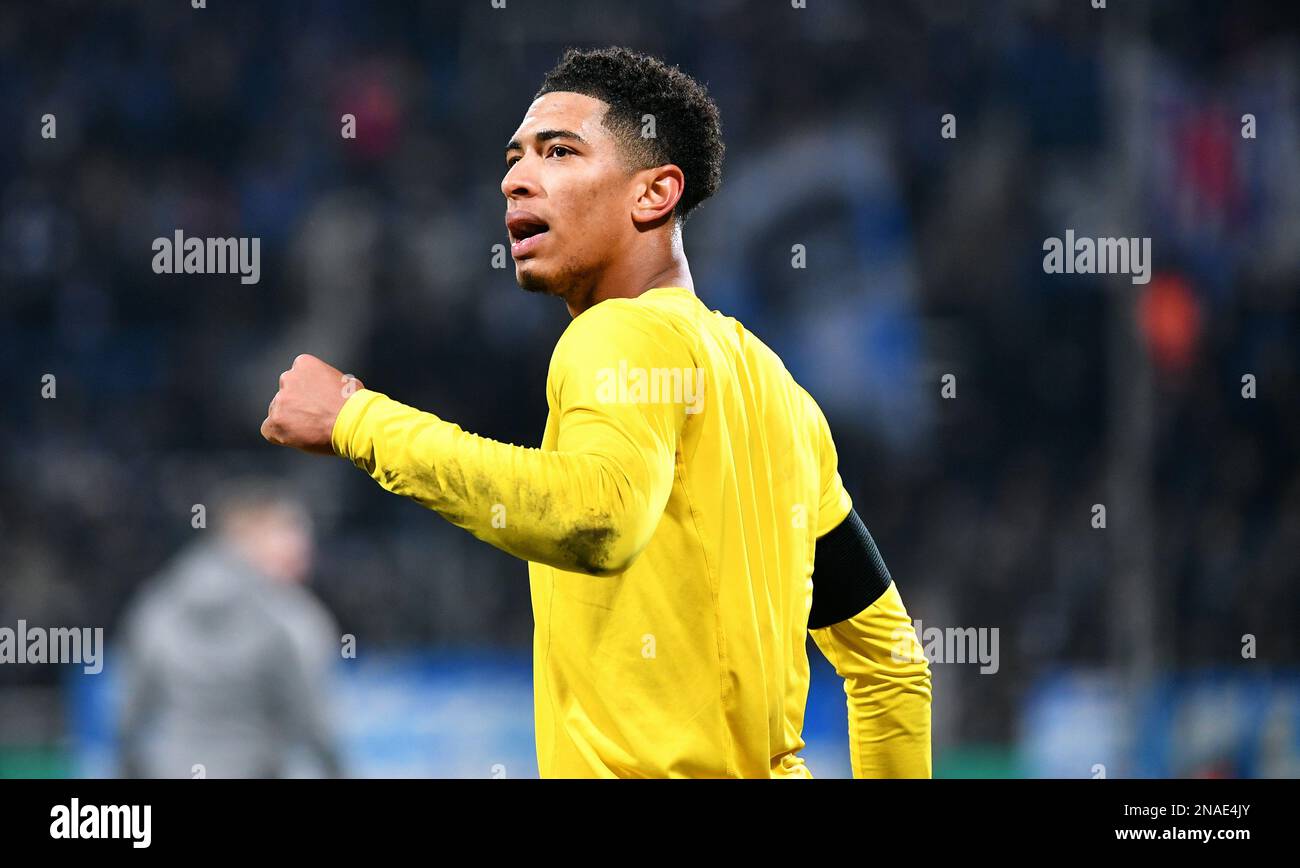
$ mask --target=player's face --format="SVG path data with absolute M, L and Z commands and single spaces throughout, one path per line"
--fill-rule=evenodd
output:
M 630 176 L 618 155 L 616 139 L 600 124 L 608 105 L 591 97 L 566 91 L 542 95 L 530 107 L 506 150 L 507 171 L 500 187 L 506 198 L 506 220 L 518 284 L 526 290 L 564 296 L 580 292 L 594 283 L 605 266 L 620 255 L 620 243 L 633 229 L 630 213 L 633 197 Z

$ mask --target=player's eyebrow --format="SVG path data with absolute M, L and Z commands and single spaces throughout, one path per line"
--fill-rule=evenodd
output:
M 559 138 L 570 139 L 586 145 L 586 140 L 580 135 L 574 131 L 562 129 L 539 130 L 534 136 L 535 140 L 540 143 Z M 523 146 L 518 139 L 512 139 L 504 149 L 508 153 L 513 150 L 522 150 Z

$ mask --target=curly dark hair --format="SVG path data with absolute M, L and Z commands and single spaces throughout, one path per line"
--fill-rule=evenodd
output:
M 550 92 L 573 92 L 598 99 L 610 105 L 602 123 L 622 145 L 623 156 L 633 171 L 672 163 L 681 169 L 686 182 L 675 212 L 682 221 L 720 186 L 724 150 L 719 109 L 704 87 L 692 77 L 656 58 L 619 47 L 588 50 L 568 49 L 545 78 L 534 99 Z M 653 115 L 655 137 L 642 136 L 644 115 Z

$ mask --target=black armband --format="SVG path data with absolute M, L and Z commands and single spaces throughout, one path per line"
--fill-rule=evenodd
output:
M 816 540 L 813 579 L 813 595 L 808 625 L 809 630 L 823 628 L 851 618 L 876 601 L 888 588 L 892 580 L 872 537 L 854 509 L 837 527 Z

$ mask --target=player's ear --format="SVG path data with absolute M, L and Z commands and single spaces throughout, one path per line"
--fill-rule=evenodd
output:
M 636 185 L 636 198 L 633 203 L 632 218 L 637 224 L 647 224 L 659 221 L 671 214 L 679 201 L 684 190 L 684 175 L 678 166 L 671 164 L 643 170 L 637 174 Z

